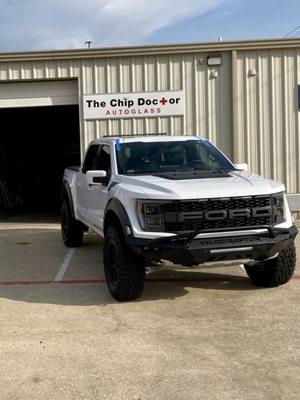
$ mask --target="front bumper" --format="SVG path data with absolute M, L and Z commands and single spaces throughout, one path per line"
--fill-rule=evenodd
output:
M 219 237 L 209 238 L 194 238 L 201 232 L 191 232 L 179 234 L 175 237 L 150 240 L 131 237 L 127 237 L 128 244 L 133 248 L 136 253 L 146 257 L 158 258 L 170 261 L 176 264 L 188 265 L 201 264 L 207 262 L 215 262 L 244 259 L 259 260 L 264 260 L 273 257 L 294 240 L 298 232 L 296 227 L 293 226 L 287 229 L 277 229 L 273 227 L 260 227 L 268 229 L 268 232 L 259 234 L 247 234 L 240 236 L 222 237 L 221 231 Z

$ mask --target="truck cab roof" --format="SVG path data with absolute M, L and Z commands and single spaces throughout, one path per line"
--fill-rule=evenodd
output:
M 118 139 L 122 143 L 145 142 L 165 142 L 182 141 L 193 140 L 206 139 L 199 137 L 195 136 L 181 135 L 154 135 L 138 135 L 110 136 L 105 136 L 99 139 L 93 140 L 90 144 L 98 144 L 116 142 Z

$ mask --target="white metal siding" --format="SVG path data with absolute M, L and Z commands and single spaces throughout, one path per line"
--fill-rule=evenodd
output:
M 76 80 L 67 80 L 65 81 L 47 81 L 8 83 L 0 83 L 0 108 L 30 107 L 37 106 L 65 105 L 78 104 L 78 86 Z

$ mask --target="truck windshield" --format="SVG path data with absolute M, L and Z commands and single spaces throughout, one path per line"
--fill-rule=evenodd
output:
M 162 142 L 143 142 L 117 143 L 116 148 L 118 170 L 119 174 L 131 175 L 148 174 L 152 174 L 164 172 L 178 171 L 201 170 L 220 170 L 224 171 L 235 170 L 233 164 L 229 161 L 207 140 L 200 139 L 198 140 L 174 141 Z

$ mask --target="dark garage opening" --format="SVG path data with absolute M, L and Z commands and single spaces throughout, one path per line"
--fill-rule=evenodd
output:
M 80 157 L 79 109 L 77 104 L 69 106 L 57 106 L 24 108 L 0 109 L 0 216 L 23 215 L 37 215 L 58 216 L 60 208 L 61 185 L 64 168 L 73 165 L 79 165 Z

